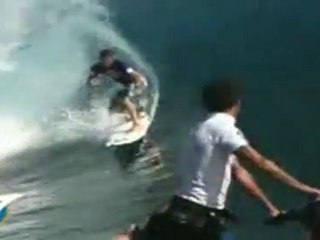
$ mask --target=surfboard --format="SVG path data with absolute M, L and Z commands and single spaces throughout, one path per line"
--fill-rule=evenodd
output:
M 151 123 L 151 120 L 149 116 L 145 113 L 141 113 L 140 126 L 139 128 L 133 131 L 129 130 L 132 129 L 133 123 L 132 121 L 126 121 L 113 128 L 108 134 L 105 145 L 108 147 L 115 146 L 119 146 L 129 144 L 139 140 L 145 136 Z
M 14 193 L 10 194 L 0 195 L 0 222 L 2 222 L 5 218 L 7 216 L 9 204 L 10 206 L 11 204 L 24 196 L 24 194 L 18 193 Z

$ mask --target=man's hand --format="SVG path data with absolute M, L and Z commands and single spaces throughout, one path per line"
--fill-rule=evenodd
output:
M 276 206 L 270 201 L 264 193 L 262 189 L 258 186 L 256 182 L 250 173 L 242 166 L 237 162 L 239 161 L 235 161 L 232 169 L 234 178 L 240 183 L 241 183 L 248 192 L 250 194 L 260 200 L 268 211 L 270 215 L 270 216 L 274 217 L 281 213 L 280 212 Z
M 93 72 L 90 72 L 89 76 L 87 77 L 87 81 L 86 83 L 88 87 L 92 87 L 95 86 L 95 81 L 98 76 L 99 75 Z
M 291 187 L 300 191 L 311 195 L 315 195 L 316 197 L 320 197 L 320 190 L 316 188 L 311 187 L 299 181 L 293 177 L 288 174 L 272 161 L 264 157 L 257 151 L 253 148 L 249 146 L 245 146 L 236 150 L 235 154 L 241 161 L 246 160 L 247 160 L 254 164 L 254 165 L 268 173 L 274 178 Z
M 320 190 L 316 188 L 312 188 L 311 193 L 310 191 L 311 196 L 312 194 L 315 199 L 319 199 L 320 201 Z
M 269 215 L 272 217 L 276 217 L 280 215 L 281 213 L 281 211 L 276 208 L 274 209 L 270 209 L 269 211 Z

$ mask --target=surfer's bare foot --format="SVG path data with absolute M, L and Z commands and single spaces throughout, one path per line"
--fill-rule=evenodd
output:
M 129 129 L 128 132 L 131 132 L 140 130 L 142 127 L 141 123 L 138 122 L 138 123 L 133 124 L 132 128 Z
M 143 128 L 143 125 L 141 121 L 143 117 L 144 116 L 139 116 L 138 119 L 139 120 L 133 121 L 133 125 L 132 128 L 131 128 L 126 132 L 138 131 Z

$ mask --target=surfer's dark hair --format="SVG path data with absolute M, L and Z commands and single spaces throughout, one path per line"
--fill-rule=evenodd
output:
M 114 55 L 113 51 L 109 49 L 104 49 L 100 51 L 100 59 L 104 59 L 105 57 L 112 56 Z
M 234 80 L 228 79 L 222 79 L 205 85 L 202 90 L 202 103 L 205 109 L 209 112 L 222 112 L 228 110 L 236 104 L 241 100 L 242 92 L 238 83 L 237 85 Z

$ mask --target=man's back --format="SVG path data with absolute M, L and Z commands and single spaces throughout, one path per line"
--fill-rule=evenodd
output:
M 180 159 L 178 169 L 179 187 L 176 195 L 197 203 L 203 205 L 215 208 L 224 208 L 225 200 L 231 179 L 231 167 L 233 163 L 231 156 L 234 150 L 242 146 L 247 145 L 247 142 L 239 130 L 235 126 L 235 119 L 231 115 L 223 113 L 215 113 L 206 120 L 202 122 L 192 131 L 184 157 Z

